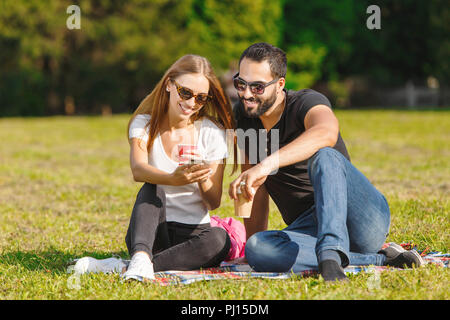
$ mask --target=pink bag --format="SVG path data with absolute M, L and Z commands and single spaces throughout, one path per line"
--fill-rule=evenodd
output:
M 221 218 L 217 216 L 211 216 L 211 227 L 219 227 L 224 229 L 228 234 L 230 238 L 231 242 L 231 247 L 228 255 L 225 261 L 230 261 L 237 258 L 243 257 L 245 252 L 246 237 L 246 233 L 244 225 L 239 221 L 231 217 Z

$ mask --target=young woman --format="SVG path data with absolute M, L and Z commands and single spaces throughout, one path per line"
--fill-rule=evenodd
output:
M 230 240 L 224 229 L 211 227 L 208 211 L 219 207 L 221 199 L 223 177 L 227 148 L 226 129 L 235 129 L 231 106 L 207 58 L 195 55 L 187 55 L 174 62 L 154 89 L 141 103 L 132 116 L 128 125 L 128 135 L 130 147 L 130 164 L 135 182 L 145 182 L 136 197 L 126 238 L 126 244 L 131 257 L 130 263 L 122 278 L 141 280 L 154 277 L 154 271 L 173 270 L 189 270 L 217 266 L 225 259 L 230 248 Z M 180 144 L 196 145 L 195 156 L 201 158 L 201 163 L 181 164 L 177 149 Z M 237 165 L 235 160 L 233 172 Z

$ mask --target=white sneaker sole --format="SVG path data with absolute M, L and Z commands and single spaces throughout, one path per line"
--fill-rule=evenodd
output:
M 419 264 L 415 267 L 420 267 L 426 264 L 422 257 L 420 255 L 416 250 L 412 250 L 408 251 L 415 255 L 418 259 L 419 260 Z
M 76 273 L 80 274 L 93 273 L 121 273 L 123 269 L 127 266 L 122 260 L 117 258 L 97 259 L 90 257 L 82 257 L 84 258 L 77 259 L 73 269 Z
M 136 280 L 142 282 L 150 281 L 155 279 L 154 275 L 150 277 L 145 277 L 137 275 L 132 274 L 128 275 L 124 274 L 120 276 L 123 281 L 132 280 L 130 279 Z

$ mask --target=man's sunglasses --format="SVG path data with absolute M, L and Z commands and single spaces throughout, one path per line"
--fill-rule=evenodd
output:
M 250 91 L 254 94 L 256 94 L 260 95 L 264 93 L 266 87 L 272 84 L 277 82 L 279 79 L 275 79 L 267 83 L 262 82 L 258 81 L 254 82 L 247 82 L 241 78 L 239 77 L 239 73 L 237 73 L 233 78 L 233 83 L 236 90 L 241 91 L 245 91 L 248 85 L 250 87 Z
M 192 98 L 193 96 L 195 99 L 195 103 L 200 106 L 205 104 L 208 100 L 212 98 L 210 95 L 204 93 L 200 93 L 196 95 L 195 95 L 191 89 L 181 86 L 174 80 L 170 79 L 175 85 L 177 89 L 177 91 L 180 97 L 184 100 L 188 100 Z

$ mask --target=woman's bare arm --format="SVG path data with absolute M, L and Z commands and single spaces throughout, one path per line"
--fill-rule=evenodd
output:
M 130 146 L 130 166 L 135 182 L 146 182 L 154 184 L 171 185 L 183 185 L 202 181 L 208 178 L 211 174 L 210 168 L 205 168 L 188 165 L 179 166 L 173 173 L 168 173 L 158 169 L 148 164 L 148 155 L 145 143 L 142 139 L 134 138 L 129 140 Z

